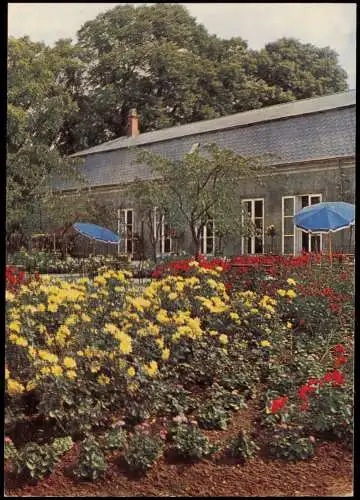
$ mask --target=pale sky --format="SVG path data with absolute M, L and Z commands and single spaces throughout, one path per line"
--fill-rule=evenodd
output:
M 253 49 L 260 49 L 267 43 L 282 37 L 294 37 L 305 43 L 312 43 L 320 47 L 329 46 L 339 54 L 340 65 L 348 72 L 348 82 L 351 89 L 356 88 L 356 3 L 224 3 L 186 3 L 189 12 L 213 34 L 226 38 L 238 35 L 248 42 L 248 46 Z M 8 34 L 17 37 L 27 35 L 33 40 L 51 44 L 59 38 L 76 38 L 76 33 L 85 21 L 94 19 L 97 15 L 120 4 L 113 3 L 8 3 Z

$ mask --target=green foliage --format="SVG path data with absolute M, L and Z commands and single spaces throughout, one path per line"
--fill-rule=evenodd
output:
M 290 461 L 305 460 L 311 458 L 314 454 L 313 439 L 306 437 L 302 437 L 297 430 L 289 428 L 290 429 L 279 429 L 273 435 L 269 444 L 269 450 L 272 456 L 285 460 Z
M 34 480 L 38 480 L 51 473 L 59 458 L 57 453 L 53 447 L 47 444 L 41 445 L 29 441 L 18 453 L 18 456 L 16 460 L 17 473 L 28 475 Z
M 233 438 L 226 444 L 225 448 L 230 456 L 240 458 L 244 461 L 252 460 L 256 455 L 259 449 L 255 442 L 251 438 L 251 436 L 244 430 L 242 430 Z
M 81 444 L 75 475 L 80 478 L 87 480 L 92 480 L 94 481 L 107 471 L 107 464 L 102 450 L 100 444 L 96 440 L 94 436 L 88 436 Z
M 73 446 L 73 441 L 71 437 L 72 436 L 66 436 L 68 437 L 57 438 L 53 441 L 52 446 L 55 452 L 58 456 L 61 456 L 70 451 Z
M 127 434 L 125 430 L 121 428 L 115 428 L 108 431 L 105 437 L 106 441 L 105 443 L 106 448 L 111 449 L 122 449 L 125 443 Z
M 331 433 L 335 436 L 342 439 L 352 440 L 353 432 L 353 392 L 351 387 L 347 388 L 346 387 L 334 388 L 330 384 L 326 384 L 317 390 L 316 395 L 310 396 L 308 410 L 300 415 L 300 420 L 310 432 Z
M 200 460 L 205 457 L 216 451 L 214 447 L 210 445 L 208 440 L 197 427 L 189 424 L 179 424 L 172 431 L 173 440 L 177 451 L 182 457 L 194 460 Z
M 163 444 L 159 438 L 156 438 L 138 431 L 136 431 L 129 440 L 126 447 L 124 457 L 126 462 L 130 468 L 138 472 L 145 473 L 162 454 Z
M 5 460 L 10 459 L 16 459 L 18 455 L 18 453 L 14 443 L 13 442 L 10 438 L 5 438 L 4 449 L 4 456 Z
M 215 402 L 210 400 L 208 404 L 200 409 L 196 416 L 199 426 L 205 429 L 218 429 L 225 430 L 229 421 L 230 417 L 229 412 L 223 408 L 223 406 L 215 403 Z

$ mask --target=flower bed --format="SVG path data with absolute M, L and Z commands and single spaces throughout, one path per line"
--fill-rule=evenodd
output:
M 130 272 L 109 270 L 92 279 L 82 278 L 75 282 L 33 280 L 7 291 L 6 364 L 6 411 L 5 426 L 8 458 L 15 472 L 37 480 L 48 474 L 73 440 L 81 444 L 74 470 L 75 477 L 96 479 L 106 472 L 109 450 L 119 450 L 129 468 L 145 474 L 165 451 L 190 460 L 215 459 L 230 454 L 241 462 L 250 460 L 259 453 L 287 460 L 298 460 L 311 458 L 321 440 L 339 439 L 351 446 L 352 428 L 352 399 L 353 289 L 352 276 L 342 274 L 340 280 L 337 269 L 322 268 L 318 274 L 291 266 L 279 266 L 270 273 L 260 268 L 233 276 L 231 268 L 218 260 L 214 262 L 188 262 L 185 268 L 154 281 L 141 291 L 131 286 Z M 229 440 L 220 437 L 237 417 L 245 413 L 253 407 L 251 420 Z M 213 443 L 209 436 L 215 429 L 220 439 Z

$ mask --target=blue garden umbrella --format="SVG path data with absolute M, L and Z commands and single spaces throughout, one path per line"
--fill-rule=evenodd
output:
M 304 208 L 297 213 L 294 217 L 294 224 L 299 228 L 306 232 L 323 233 L 327 233 L 329 238 L 329 252 L 331 258 L 331 233 L 347 228 L 351 228 L 355 223 L 355 205 L 344 202 L 322 202 Z
M 73 223 L 73 228 L 82 235 L 94 240 L 99 241 L 106 243 L 117 244 L 120 242 L 120 237 L 116 234 L 110 230 L 94 224 L 88 223 Z

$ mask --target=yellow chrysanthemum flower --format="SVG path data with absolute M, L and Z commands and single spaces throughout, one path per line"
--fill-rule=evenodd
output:
M 5 294 L 6 302 L 13 302 L 15 299 L 15 295 L 9 291 L 7 289 L 6 292 L 6 296 Z
M 291 322 L 287 322 L 287 328 L 292 329 L 293 328 L 293 324 Z
M 9 394 L 20 394 L 24 392 L 25 391 L 25 387 L 20 383 L 13 379 L 8 379 L 7 382 L 7 390 Z
M 110 383 L 110 378 L 103 374 L 101 374 L 97 379 L 98 383 L 101 385 L 106 385 Z
M 76 362 L 73 358 L 66 356 L 63 361 L 64 366 L 68 369 L 71 369 L 76 368 Z
M 66 376 L 70 379 L 72 380 L 76 378 L 77 376 L 76 372 L 73 370 L 69 370 L 66 372 Z
M 263 347 L 267 347 L 271 346 L 271 343 L 269 341 L 265 340 L 264 340 L 260 342 L 260 345 Z
M 295 298 L 297 295 L 295 291 L 293 290 L 288 290 L 287 294 L 289 298 L 290 297 L 291 298 Z
M 296 285 L 296 281 L 294 279 L 290 278 L 288 278 L 287 282 L 290 286 L 294 286 Z
M 150 365 L 143 365 L 143 368 L 146 373 L 151 377 L 153 377 L 156 373 L 158 369 L 158 365 L 156 361 L 152 361 L 148 364 Z
M 223 334 L 222 333 L 219 337 L 219 339 L 220 343 L 224 344 L 224 345 L 228 343 L 228 339 L 227 335 Z
M 63 370 L 61 366 L 57 365 L 55 365 L 51 367 L 51 371 L 53 375 L 57 377 L 62 375 L 63 374 Z
M 277 292 L 277 294 L 281 296 L 282 297 L 284 297 L 286 295 L 286 291 L 282 289 L 278 289 Z
M 57 355 L 53 354 L 48 351 L 44 350 L 39 350 L 38 353 L 38 355 L 42 360 L 57 364 L 58 363 L 58 359 Z
M 170 352 L 169 348 L 166 348 L 162 350 L 162 359 L 164 360 L 168 360 L 170 356 Z
M 136 373 L 135 369 L 133 367 L 129 367 L 129 370 L 128 368 L 127 372 L 130 377 L 134 377 Z
M 12 321 L 9 325 L 9 330 L 13 331 L 17 333 L 20 333 L 21 327 L 21 323 L 17 321 Z

